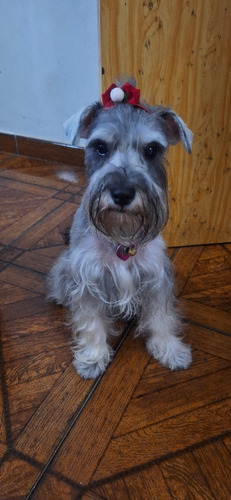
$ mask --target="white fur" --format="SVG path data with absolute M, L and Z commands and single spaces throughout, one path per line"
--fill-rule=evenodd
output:
M 80 319 L 80 314 L 77 315 L 78 327 L 78 333 L 73 344 L 73 349 L 74 359 L 73 363 L 80 376 L 87 378 L 97 377 L 99 374 L 104 372 L 112 356 L 112 350 L 107 343 L 107 332 L 106 332 L 104 323 L 98 316 L 87 318 L 82 316 L 82 325 Z M 73 317 L 73 323 L 75 324 L 75 317 Z

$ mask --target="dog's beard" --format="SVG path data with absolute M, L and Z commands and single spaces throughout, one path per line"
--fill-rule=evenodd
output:
M 107 238 L 119 244 L 129 245 L 132 243 L 136 245 L 150 241 L 156 237 L 166 224 L 168 217 L 168 204 L 161 206 L 153 200 L 151 204 L 141 203 L 132 210 L 127 208 L 117 210 L 113 207 L 109 206 L 102 206 L 95 200 L 90 209 L 89 218 L 92 225 Z
M 124 244 L 135 243 L 141 238 L 141 234 L 144 232 L 143 217 L 141 214 L 127 211 L 119 211 L 112 209 L 105 209 L 100 211 L 96 214 L 95 225 L 99 231 L 100 231 L 106 236 L 108 236 L 118 243 Z

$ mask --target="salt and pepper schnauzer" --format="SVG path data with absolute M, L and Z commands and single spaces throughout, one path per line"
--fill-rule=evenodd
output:
M 85 161 L 88 184 L 80 207 L 76 213 L 70 235 L 70 244 L 54 265 L 49 276 L 49 298 L 69 308 L 73 337 L 74 365 L 79 375 L 85 378 L 93 378 L 104 372 L 112 356 L 112 350 L 107 341 L 113 330 L 112 322 L 119 317 L 126 321 L 135 315 L 139 318 L 137 333 L 145 336 L 148 353 L 170 369 L 188 368 L 191 361 L 191 350 L 180 340 L 181 323 L 175 302 L 173 273 L 171 263 L 166 255 L 164 242 L 160 234 L 168 219 L 167 175 L 164 166 L 164 156 L 166 148 L 181 141 L 187 152 L 191 152 L 192 134 L 181 118 L 170 109 L 160 106 L 143 106 L 139 100 L 139 90 L 128 82 L 121 87 L 111 86 L 102 97 L 103 103 L 97 102 L 86 109 L 78 120 L 76 115 L 67 122 L 66 128 L 75 145 L 79 137 L 86 138 Z

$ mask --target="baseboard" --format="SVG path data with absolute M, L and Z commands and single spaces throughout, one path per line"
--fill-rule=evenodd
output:
M 75 165 L 84 166 L 84 149 L 67 145 L 38 139 L 30 138 L 8 134 L 0 133 L 0 151 L 2 151 L 14 154 L 51 161 Z

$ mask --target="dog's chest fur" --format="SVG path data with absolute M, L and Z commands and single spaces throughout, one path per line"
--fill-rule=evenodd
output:
M 119 259 L 116 254 L 116 246 L 104 239 L 92 233 L 84 236 L 78 246 L 71 249 L 70 262 L 72 262 L 72 273 L 75 278 L 75 287 L 82 296 L 90 294 L 92 298 L 100 299 L 101 303 L 111 316 L 120 316 L 127 318 L 139 313 L 140 306 L 140 302 L 144 303 L 145 298 L 145 294 L 149 294 L 159 283 L 164 271 L 165 247 L 162 237 L 159 236 L 144 246 L 138 249 L 137 254 L 126 261 Z

